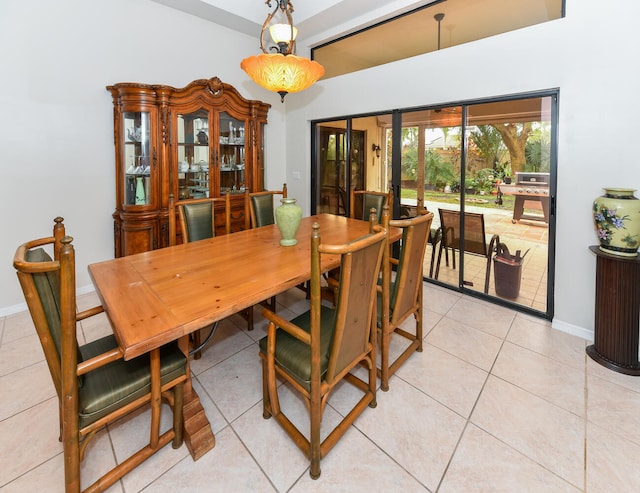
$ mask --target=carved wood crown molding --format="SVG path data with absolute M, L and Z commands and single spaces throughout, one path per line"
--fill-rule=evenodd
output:
M 214 96 L 218 96 L 222 94 L 224 87 L 224 85 L 222 81 L 217 77 L 212 77 L 214 78 L 209 79 L 207 84 L 209 90 Z

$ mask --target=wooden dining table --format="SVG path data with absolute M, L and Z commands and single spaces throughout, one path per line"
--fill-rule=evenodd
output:
M 155 350 L 172 341 L 179 340 L 183 351 L 188 352 L 188 335 L 309 280 L 311 271 L 310 250 L 312 224 L 318 223 L 322 243 L 345 244 L 369 233 L 369 222 L 328 214 L 321 214 L 303 218 L 296 236 L 298 243 L 294 246 L 280 246 L 280 232 L 276 224 L 110 260 L 89 265 L 89 272 L 105 311 L 111 322 L 116 340 L 127 360 Z M 213 448 L 215 441 L 200 401 L 189 380 L 185 393 L 184 422 L 184 438 L 194 460 Z M 322 271 L 339 267 L 339 255 L 321 255 Z M 401 231 L 391 227 L 389 235 L 391 242 L 399 239 Z

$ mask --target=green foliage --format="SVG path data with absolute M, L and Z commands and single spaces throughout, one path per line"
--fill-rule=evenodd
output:
M 525 171 L 536 172 L 549 172 L 550 168 L 550 143 L 547 135 L 542 135 L 538 137 L 530 138 L 527 142 L 525 149 L 526 164 L 525 165 Z
M 453 183 L 458 177 L 451 162 L 444 159 L 434 150 L 428 150 L 425 155 L 425 182 L 439 187 Z
M 403 179 L 411 180 L 415 180 L 417 176 L 418 148 L 418 127 L 406 127 L 402 129 L 402 155 L 401 168 Z
M 477 191 L 483 191 L 487 193 L 491 192 L 494 187 L 495 180 L 496 178 L 494 170 L 490 168 L 486 168 L 478 171 L 475 176 L 476 183 L 475 187 Z
M 469 141 L 475 148 L 475 150 L 485 163 L 486 167 L 496 168 L 501 165 L 504 166 L 503 162 L 507 161 L 508 151 L 503 142 L 502 136 L 493 125 L 478 125 L 475 130 L 471 131 L 469 135 Z

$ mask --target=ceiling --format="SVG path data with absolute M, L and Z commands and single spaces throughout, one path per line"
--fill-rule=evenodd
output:
M 152 0 L 156 2 L 247 34 L 259 37 L 262 26 L 267 16 L 276 6 L 278 0 L 271 0 L 271 8 L 262 0 Z M 337 20 L 342 23 L 362 18 L 368 12 L 373 12 L 390 4 L 412 4 L 411 9 L 415 6 L 428 4 L 437 0 L 431 0 L 416 2 L 380 0 L 292 0 L 294 11 L 293 18 L 301 37 L 309 39 L 326 30 L 328 26 L 334 26 Z M 366 1 L 366 8 L 363 8 L 364 1 Z
M 433 18 L 436 13 L 445 14 L 440 24 L 440 47 L 445 48 L 561 17 L 563 0 L 426 0 L 420 1 L 402 0 L 293 0 L 294 22 L 299 31 L 298 44 L 317 46 L 337 38 L 344 37 L 340 41 L 315 49 L 314 58 L 326 67 L 325 78 L 359 70 L 406 58 L 438 49 L 438 22 Z M 271 8 L 262 0 L 152 0 L 156 2 L 243 33 L 259 38 L 262 26 L 267 16 L 277 6 L 277 0 L 270 0 Z M 330 39 L 322 39 L 328 31 L 332 31 Z M 412 14 L 390 20 L 408 12 Z M 375 24 L 380 24 L 373 29 L 364 30 Z

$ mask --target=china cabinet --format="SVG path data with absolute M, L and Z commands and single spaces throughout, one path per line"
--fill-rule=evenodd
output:
M 184 88 L 134 83 L 120 83 L 106 87 L 113 97 L 116 176 L 116 208 L 114 214 L 114 245 L 116 257 L 138 253 L 169 245 L 168 228 L 168 207 L 170 193 L 177 201 L 199 197 L 219 197 L 229 192 L 231 196 L 232 232 L 244 228 L 244 191 L 253 192 L 264 190 L 264 130 L 270 105 L 262 102 L 243 98 L 234 87 L 216 77 L 193 81 Z M 224 227 L 224 215 L 220 212 L 220 234 Z

